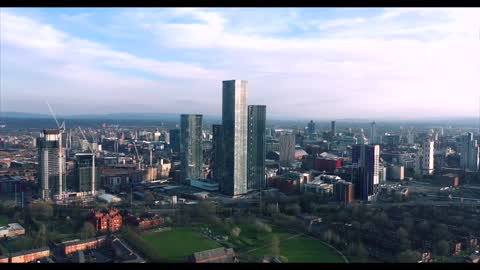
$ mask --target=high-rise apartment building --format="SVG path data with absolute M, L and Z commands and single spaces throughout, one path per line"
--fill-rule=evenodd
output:
M 202 115 L 196 114 L 182 114 L 180 123 L 181 127 L 180 136 L 180 156 L 182 172 L 182 180 L 191 179 L 197 179 L 201 178 L 203 165 L 202 124 Z
M 331 133 L 332 137 L 335 137 L 336 135 L 336 121 L 331 121 Z
M 49 200 L 56 195 L 62 195 L 66 188 L 66 172 L 65 151 L 62 133 L 59 129 L 46 129 L 37 140 L 39 170 L 38 170 L 40 189 L 40 197 L 45 200 Z
M 257 190 L 264 189 L 266 186 L 265 165 L 266 153 L 266 138 L 265 134 L 266 124 L 266 105 L 248 105 L 248 138 L 247 140 L 248 144 L 247 151 L 248 155 L 247 164 L 247 186 L 248 190 Z
M 222 187 L 224 193 L 235 197 L 247 193 L 247 102 L 247 81 L 241 80 L 230 80 L 223 81 L 222 106 L 222 121 L 224 140 L 224 175 Z
M 212 161 L 211 165 L 212 175 L 212 180 L 218 184 L 221 191 L 223 187 L 223 180 L 225 168 L 224 167 L 224 148 L 223 129 L 222 125 L 213 125 L 212 128 L 213 137 L 212 144 Z
M 308 124 L 307 131 L 308 131 L 308 135 L 310 135 L 311 136 L 315 134 L 315 124 L 312 119 Z
M 420 151 L 420 156 L 419 158 L 421 171 L 422 175 L 433 175 L 434 169 L 434 141 L 429 139 L 428 139 L 423 142 L 422 147 Z
M 178 129 L 172 129 L 169 131 L 170 143 L 170 147 L 174 153 L 179 153 L 180 151 L 180 130 Z
M 75 166 L 74 171 L 76 187 L 75 186 L 76 191 L 81 192 L 87 192 L 93 194 L 95 194 L 98 189 L 97 178 L 98 180 L 98 175 L 95 162 L 95 155 L 92 153 L 77 153 L 75 156 Z
M 376 123 L 374 122 L 372 122 L 370 128 L 370 137 L 369 142 L 370 140 L 370 144 L 375 144 L 379 143 L 377 137 Z
M 289 164 L 295 161 L 295 135 L 291 134 L 284 134 L 280 136 L 280 163 L 285 164 Z
M 352 160 L 353 170 L 352 181 L 354 185 L 355 193 L 355 197 L 361 200 L 367 201 L 371 200 L 372 196 L 374 195 L 376 186 L 379 184 L 379 169 L 380 145 L 372 145 L 358 144 L 356 145 L 352 145 Z
M 460 165 L 462 168 L 471 170 L 475 171 L 479 170 L 480 157 L 479 156 L 479 146 L 477 142 L 474 138 L 473 133 L 469 132 L 460 138 L 459 145 L 458 149 L 460 154 Z

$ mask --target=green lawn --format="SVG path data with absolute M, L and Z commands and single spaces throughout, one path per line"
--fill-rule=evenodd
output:
M 162 232 L 158 232 L 143 234 L 142 238 L 150 244 L 152 249 L 156 251 L 160 257 L 172 262 L 184 262 L 186 258 L 196 252 L 221 247 L 221 245 L 202 236 L 198 229 L 199 228 L 178 228 L 170 231 Z
M 6 216 L 2 215 L 0 215 L 0 227 L 2 226 L 6 226 L 9 222 L 8 218 Z
M 271 233 L 257 231 L 254 225 L 239 224 L 241 231 L 240 236 L 236 239 L 231 239 L 226 246 L 233 247 L 238 255 L 240 255 L 240 260 L 246 262 L 259 262 L 263 256 L 272 254 L 271 248 L 272 238 L 275 234 L 280 242 L 280 254 L 288 258 L 289 262 L 307 263 L 312 262 L 344 262 L 343 258 L 337 253 L 329 247 L 325 245 L 319 240 L 311 238 L 307 236 L 302 236 L 294 237 L 297 233 L 288 232 L 277 227 L 273 227 Z M 213 231 L 218 234 L 229 234 L 223 230 L 223 226 L 215 226 L 217 227 L 207 226 Z
M 329 247 L 325 245 L 319 240 L 310 238 L 306 236 L 300 236 L 289 239 L 279 236 L 280 242 L 280 255 L 285 256 L 288 260 L 288 262 L 297 263 L 344 263 L 342 257 Z M 249 253 L 250 258 L 258 261 L 265 255 L 271 254 L 271 247 L 264 247 Z

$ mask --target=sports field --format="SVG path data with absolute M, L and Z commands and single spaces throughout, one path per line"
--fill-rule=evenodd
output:
M 176 228 L 170 231 L 148 233 L 141 235 L 142 239 L 146 241 L 159 257 L 169 262 L 185 262 L 186 258 L 196 252 L 215 248 L 223 246 L 228 247 L 233 247 L 242 262 L 260 262 L 261 258 L 272 254 L 271 242 L 273 235 L 277 236 L 279 240 L 279 245 L 280 255 L 288 259 L 288 262 L 299 263 L 324 262 L 325 263 L 340 263 L 344 262 L 343 258 L 334 250 L 321 242 L 321 241 L 299 233 L 291 233 L 283 230 L 275 229 L 270 233 L 262 232 L 258 232 L 251 226 L 246 226 L 241 226 L 242 231 L 239 237 L 220 244 L 203 236 L 200 231 L 200 227 L 196 227 Z M 225 234 L 223 229 L 209 227 L 220 234 Z
M 286 257 L 289 263 L 343 263 L 344 261 L 342 257 L 332 249 L 324 244 L 320 241 L 304 235 L 292 235 L 285 239 L 280 238 L 279 245 L 280 255 Z M 256 261 L 260 260 L 264 255 L 271 254 L 271 246 L 266 246 L 248 253 L 249 257 L 255 258 Z
M 150 244 L 152 249 L 162 258 L 170 262 L 184 262 L 186 258 L 196 252 L 221 247 L 221 245 L 214 241 L 203 237 L 197 228 L 187 227 L 189 228 L 177 228 L 170 231 L 147 233 L 140 237 Z

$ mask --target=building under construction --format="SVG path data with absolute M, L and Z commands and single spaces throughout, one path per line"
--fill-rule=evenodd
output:
M 56 195 L 62 195 L 66 188 L 66 174 L 65 151 L 65 147 L 63 138 L 63 134 L 60 129 L 45 129 L 41 135 L 37 140 L 39 170 L 38 170 L 40 190 L 40 197 L 45 200 L 49 200 Z

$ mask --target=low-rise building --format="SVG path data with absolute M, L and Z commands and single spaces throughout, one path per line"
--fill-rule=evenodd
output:
M 6 256 L 0 255 L 0 263 L 8 263 L 9 262 L 9 258 Z
M 459 184 L 459 176 L 455 174 L 451 173 L 450 173 L 442 175 L 434 176 L 432 180 L 432 184 L 440 186 L 458 186 Z
M 20 224 L 16 223 L 12 223 L 7 226 L 0 227 L 0 238 L 9 238 L 17 236 L 24 235 L 25 234 L 25 230 Z
M 139 217 L 132 215 L 126 217 L 125 220 L 126 223 L 131 226 L 136 226 L 142 230 L 146 230 L 160 226 L 164 224 L 164 218 L 156 214 L 150 213 L 151 212 L 147 212 L 145 213 Z
M 218 191 L 219 189 L 219 184 L 215 182 L 204 179 L 192 179 L 190 180 L 190 184 L 193 188 L 194 187 L 212 192 Z
M 10 261 L 12 263 L 27 263 L 36 261 L 42 258 L 50 256 L 50 249 L 47 247 L 42 247 L 44 248 L 40 248 L 32 250 L 18 252 L 11 254 Z
M 89 249 L 95 249 L 103 245 L 106 241 L 106 236 L 102 236 L 97 238 L 92 238 L 83 240 L 79 240 L 71 241 L 63 243 L 64 248 L 63 249 L 65 255 L 69 255 L 78 251 L 83 251 Z
M 226 248 L 222 247 L 220 248 L 212 249 L 194 253 L 190 258 L 190 262 L 197 263 L 231 263 L 238 262 L 237 258 L 236 258 L 234 250 L 231 248 Z
M 94 225 L 97 232 L 115 232 L 120 230 L 122 225 L 123 218 L 116 209 L 108 210 L 104 209 L 97 212 L 96 210 L 92 210 L 86 219 Z

